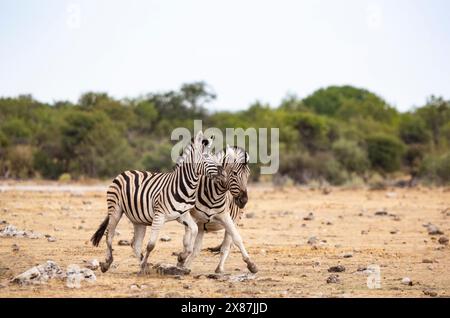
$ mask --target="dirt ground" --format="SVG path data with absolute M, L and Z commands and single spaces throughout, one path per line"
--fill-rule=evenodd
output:
M 169 277 L 156 274 L 138 276 L 138 260 L 134 258 L 130 246 L 117 246 L 118 239 L 132 239 L 132 226 L 125 216 L 120 222 L 114 244 L 114 265 L 105 275 L 96 270 L 97 280 L 94 284 L 83 283 L 80 289 L 69 289 L 61 280 L 51 280 L 48 284 L 21 286 L 9 282 L 12 278 L 33 266 L 51 259 L 63 267 L 73 264 L 83 265 L 83 260 L 104 259 L 105 243 L 104 238 L 97 249 L 88 240 L 106 215 L 105 185 L 88 186 L 45 184 L 8 184 L 4 182 L 0 184 L 0 219 L 21 229 L 55 236 L 57 242 L 48 242 L 45 237 L 39 239 L 0 237 L 0 297 L 428 297 L 430 293 L 442 297 L 450 297 L 450 247 L 437 241 L 443 235 L 431 236 L 423 225 L 430 222 L 437 226 L 447 237 L 450 233 L 450 189 L 438 188 L 392 189 L 377 191 L 333 188 L 329 195 L 320 190 L 294 187 L 275 189 L 267 185 L 250 186 L 250 199 L 240 229 L 245 245 L 260 270 L 254 278 L 243 282 L 212 279 L 198 274 L 213 274 L 220 257 L 204 250 L 193 264 L 191 274 L 183 277 Z M 165 225 L 161 234 L 171 236 L 170 242 L 159 241 L 150 258 L 150 262 L 176 263 L 176 258 L 171 253 L 181 250 L 183 227 L 175 221 Z M 234 247 L 226 264 L 226 272 L 236 275 L 248 272 L 237 249 Z M 381 288 L 370 289 L 367 284 L 369 272 L 361 270 L 371 265 L 380 267 Z M 340 282 L 327 284 L 330 266 L 343 265 L 346 271 L 338 273 Z M 221 240 L 223 232 L 205 234 L 204 247 L 216 246 Z M 412 285 L 401 284 L 404 277 L 412 279 Z M 314 220 L 303 220 L 311 211 L 314 216 Z M 307 242 L 313 236 L 317 238 L 317 243 L 312 245 Z M 374 215 L 379 211 L 386 211 L 387 215 Z M 13 244 L 17 244 L 20 251 L 13 251 Z

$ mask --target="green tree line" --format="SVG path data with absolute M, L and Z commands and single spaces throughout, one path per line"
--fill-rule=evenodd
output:
M 297 183 L 303 184 L 315 181 L 326 181 L 336 186 L 355 181 L 368 182 L 375 177 L 384 178 L 409 175 L 412 182 L 416 180 L 438 184 L 450 184 L 450 101 L 433 96 L 422 106 L 402 114 L 377 95 L 367 90 L 348 86 L 336 86 L 320 89 L 304 99 L 289 95 L 278 105 L 268 105 L 255 102 L 248 109 L 234 112 L 222 111 L 211 112 L 207 110 L 207 105 L 217 97 L 204 82 L 184 84 L 179 90 L 148 94 L 140 97 L 118 100 L 105 93 L 90 92 L 83 94 L 75 104 L 67 101 L 60 101 L 49 104 L 39 102 L 29 95 L 0 98 L 0 178 L 41 178 L 50 179 L 109 178 L 127 169 L 143 169 L 153 171 L 168 171 L 173 165 L 170 156 L 172 145 L 170 138 L 171 131 L 177 127 L 186 127 L 193 130 L 193 119 L 203 119 L 203 128 L 216 127 L 224 131 L 226 127 L 241 128 L 280 128 L 280 163 L 279 176 L 286 176 Z M 254 164 L 252 176 L 254 180 L 260 179 L 258 165 Z

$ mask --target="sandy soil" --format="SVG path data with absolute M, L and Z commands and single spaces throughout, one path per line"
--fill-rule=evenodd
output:
M 25 188 L 20 186 L 2 183 L 0 187 L 0 219 L 21 229 L 52 235 L 57 238 L 57 242 L 49 242 L 44 238 L 34 240 L 27 238 L 0 238 L 0 297 L 426 297 L 424 290 L 431 291 L 442 297 L 450 297 L 450 247 L 438 243 L 439 236 L 430 236 L 423 224 L 430 222 L 439 227 L 447 236 L 450 232 L 450 190 L 441 188 L 395 189 L 381 191 L 334 189 L 327 195 L 319 190 L 299 188 L 274 189 L 268 186 L 251 186 L 250 200 L 240 230 L 247 249 L 260 270 L 254 279 L 242 282 L 219 281 L 205 277 L 195 278 L 198 274 L 214 273 L 219 257 L 204 250 L 192 266 L 192 273 L 181 278 L 167 277 L 154 274 L 143 277 L 138 276 L 138 260 L 133 257 L 130 246 L 117 246 L 118 240 L 132 238 L 132 226 L 124 216 L 118 228 L 120 235 L 116 236 L 114 246 L 115 266 L 104 274 L 96 270 L 97 280 L 93 285 L 84 283 L 80 289 L 69 289 L 61 280 L 54 280 L 45 285 L 21 286 L 9 283 L 10 279 L 35 265 L 53 260 L 63 267 L 73 263 L 82 265 L 83 260 L 104 259 L 105 241 L 98 249 L 89 244 L 89 238 L 104 218 L 106 211 L 104 185 L 78 187 L 74 185 L 64 187 L 27 184 Z M 176 222 L 167 223 L 161 234 L 172 237 L 171 242 L 159 242 L 151 257 L 150 262 L 176 263 L 172 252 L 181 250 L 182 226 Z M 234 248 L 226 264 L 226 272 L 236 275 L 248 272 L 237 249 Z M 381 271 L 381 289 L 370 289 L 367 285 L 368 273 L 357 269 L 377 264 Z M 344 265 L 345 272 L 338 273 L 341 283 L 327 284 L 329 266 Z M 217 245 L 222 240 L 222 233 L 205 234 L 204 247 Z M 412 286 L 403 285 L 401 279 L 408 276 L 413 282 Z M 306 243 L 313 235 L 320 242 L 314 246 Z M 385 209 L 389 214 L 384 216 L 375 216 L 376 212 Z M 304 219 L 311 211 L 315 216 L 310 222 Z M 19 251 L 13 252 L 12 244 L 19 245 Z

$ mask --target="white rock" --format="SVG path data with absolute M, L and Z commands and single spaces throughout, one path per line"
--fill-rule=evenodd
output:
M 412 285 L 412 280 L 408 277 L 404 277 L 401 282 L 403 285 L 410 285 L 408 286 Z
M 13 278 L 12 282 L 17 283 L 22 285 L 33 284 L 41 284 L 46 282 L 50 279 L 55 278 L 65 278 L 65 273 L 61 269 L 55 262 L 51 261 L 47 261 L 46 263 L 33 267 L 21 274 Z
M 84 260 L 84 264 L 86 268 L 93 270 L 97 270 L 99 268 L 99 264 L 100 265 L 98 260 L 96 259 L 91 259 L 93 260 L 85 261 Z

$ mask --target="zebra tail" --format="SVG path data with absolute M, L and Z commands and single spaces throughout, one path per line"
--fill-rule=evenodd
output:
M 98 247 L 99 244 L 107 228 L 109 221 L 109 214 L 101 224 L 97 230 L 93 235 L 90 240 L 94 246 Z

